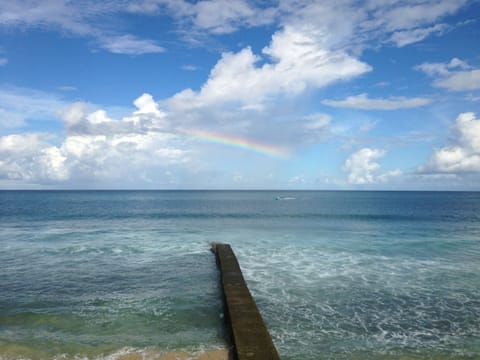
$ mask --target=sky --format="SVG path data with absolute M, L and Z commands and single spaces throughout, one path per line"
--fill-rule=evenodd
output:
M 343 190 L 480 190 L 480 0 L 466 0 L 307 0 L 201 0 L 105 0 L 0 0 L 0 189 L 296 189 Z

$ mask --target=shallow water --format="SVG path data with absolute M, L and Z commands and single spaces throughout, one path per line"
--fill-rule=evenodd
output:
M 217 269 L 208 244 L 213 241 L 232 243 L 251 290 L 266 321 L 282 359 L 480 359 L 480 239 L 480 193 L 386 192 L 270 192 L 148 191 L 36 192 L 0 192 L 0 289 L 0 358 L 113 358 L 127 349 L 133 354 L 152 350 L 157 358 L 175 350 L 199 355 L 227 347 Z

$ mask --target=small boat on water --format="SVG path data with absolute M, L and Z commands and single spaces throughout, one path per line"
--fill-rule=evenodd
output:
M 278 196 L 274 199 L 277 200 L 293 200 L 297 199 L 295 197 L 283 196 Z

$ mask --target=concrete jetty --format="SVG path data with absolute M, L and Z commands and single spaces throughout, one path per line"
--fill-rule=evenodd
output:
M 231 331 L 234 348 L 234 355 L 236 360 L 280 360 L 279 356 L 254 300 L 246 284 L 237 259 L 230 245 L 229 244 L 212 244 L 212 251 L 216 254 L 217 264 L 220 271 L 225 303 L 225 319 Z

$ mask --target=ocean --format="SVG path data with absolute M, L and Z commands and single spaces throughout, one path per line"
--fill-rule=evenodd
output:
M 246 279 L 282 359 L 480 359 L 480 192 L 230 191 L 0 191 L 0 359 L 210 359 L 222 357 L 230 343 L 224 324 L 221 291 L 214 255 L 210 252 L 210 242 L 230 243 L 235 252 Z

